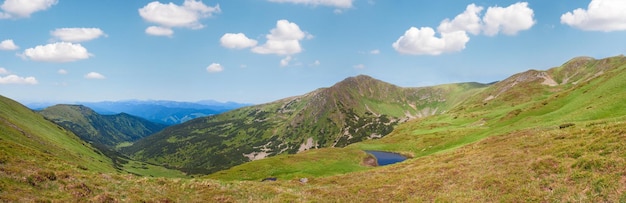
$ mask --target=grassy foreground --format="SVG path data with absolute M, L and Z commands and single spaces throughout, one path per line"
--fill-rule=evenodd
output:
M 474 202 L 496 201 L 511 202 L 561 201 L 574 202 L 611 202 L 626 201 L 626 144 L 622 143 L 626 136 L 626 122 L 611 120 L 578 123 L 574 126 L 562 129 L 525 129 L 490 137 L 454 150 L 412 159 L 399 164 L 340 175 L 312 178 L 305 184 L 294 179 L 280 179 L 275 182 L 245 181 L 222 181 L 201 178 L 189 179 L 140 177 L 115 173 L 91 172 L 73 168 L 53 170 L 46 169 L 20 170 L 7 168 L 13 161 L 2 161 L 1 201 L 35 201 L 42 200 L 73 201 L 78 200 L 100 202 L 120 201 L 125 202 L 156 201 L 196 202 L 205 201 L 225 202 L 326 201 L 353 202 L 372 201 L 419 201 Z

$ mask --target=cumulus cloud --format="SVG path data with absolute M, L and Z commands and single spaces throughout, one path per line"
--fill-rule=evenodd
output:
M 9 75 L 4 77 L 0 76 L 0 84 L 21 84 L 34 85 L 38 84 L 38 82 L 35 77 L 22 77 L 15 75 Z
M 288 66 L 290 62 L 292 59 L 292 57 L 290 56 L 288 56 L 286 57 L 282 59 L 281 58 L 280 65 L 282 67 Z
M 242 33 L 226 33 L 220 38 L 220 42 L 222 46 L 227 48 L 234 49 L 243 49 L 253 47 L 257 45 L 257 41 L 249 38 L 244 34 Z
M 106 35 L 101 29 L 97 28 L 60 28 L 53 31 L 51 31 L 51 35 L 58 39 L 62 41 L 71 42 L 80 42 L 89 41 Z
M 87 73 L 84 77 L 87 79 L 105 79 L 107 78 L 103 75 L 99 73 L 95 72 L 91 72 Z
M 455 52 L 463 50 L 470 39 L 467 32 L 476 35 L 483 34 L 489 36 L 493 36 L 502 33 L 509 35 L 514 35 L 521 31 L 529 29 L 535 24 L 534 15 L 534 11 L 528 7 L 528 2 L 519 2 L 506 7 L 489 7 L 483 17 L 481 18 L 482 7 L 471 4 L 467 6 L 464 12 L 458 15 L 453 19 L 444 19 L 437 28 L 440 36 L 430 27 L 425 27 L 419 28 L 412 27 L 402 36 L 395 42 L 392 45 L 396 51 L 404 54 L 423 55 L 439 55 L 443 53 Z
M 394 49 L 403 54 L 424 55 L 438 55 L 447 52 L 452 52 L 459 51 L 465 48 L 465 44 L 470 40 L 465 31 L 457 31 L 449 33 L 441 33 L 441 37 L 435 36 L 435 31 L 429 27 L 418 28 L 412 27 L 408 31 L 395 42 L 392 45 Z
M 29 48 L 24 51 L 21 55 L 22 57 L 27 58 L 34 61 L 51 62 L 70 62 L 89 58 L 91 55 L 86 48 L 79 44 L 75 44 L 67 42 L 59 42 L 45 45 L 40 45 L 33 48 Z
M 452 20 L 448 19 L 444 19 L 439 26 L 438 31 L 442 33 L 446 33 L 458 31 L 466 31 L 475 35 L 480 34 L 482 28 L 481 19 L 479 15 L 483 9 L 483 7 L 477 6 L 474 4 L 469 4 L 464 12 L 458 15 Z
M 206 68 L 207 72 L 212 73 L 222 72 L 224 70 L 223 66 L 218 63 L 213 63 L 211 64 Z
M 156 26 L 148 26 L 150 27 L 146 28 L 145 33 L 148 34 L 158 36 L 166 36 L 170 37 L 172 36 L 174 32 L 172 29 L 164 27 Z
M 0 50 L 16 50 L 20 48 L 14 43 L 12 39 L 8 39 L 1 42 L 0 43 Z
M 56 72 L 59 74 L 64 75 L 68 74 L 68 71 L 64 69 L 60 69 Z
M 453 20 L 445 19 L 442 21 L 437 29 L 439 33 L 448 33 L 458 31 L 465 31 L 475 35 L 482 33 L 488 36 L 493 36 L 498 34 L 501 32 L 508 35 L 514 35 L 521 31 L 529 29 L 535 24 L 534 15 L 534 11 L 528 7 L 528 2 L 519 2 L 506 7 L 489 7 L 483 17 L 481 18 L 481 13 L 484 8 L 473 4 L 468 5 L 463 13 L 459 14 Z
M 574 11 L 565 13 L 561 17 L 561 23 L 583 30 L 594 31 L 602 31 L 606 32 L 615 31 L 622 31 L 626 30 L 626 1 L 620 0 L 592 0 L 586 10 L 581 8 L 575 9 Z
M 25 18 L 29 17 L 32 13 L 45 10 L 58 3 L 58 0 L 5 0 L 3 4 L 0 7 L 4 12 L 0 12 L 0 18 Z
M 352 4 L 354 0 L 269 0 L 270 2 L 285 3 L 303 4 L 307 5 L 316 6 L 327 6 L 341 8 L 350 8 L 353 6 Z
M 372 54 L 377 55 L 375 54 L 380 54 L 380 50 L 376 49 L 374 50 L 372 50 L 368 53 Z
M 489 7 L 486 12 L 483 18 L 484 26 L 483 30 L 484 34 L 489 36 L 493 36 L 501 32 L 507 35 L 514 35 L 521 31 L 530 29 L 535 23 L 534 16 L 534 11 L 528 7 L 528 2 L 519 2 L 509 6 L 505 8 L 501 7 Z
M 283 19 L 278 21 L 275 28 L 270 31 L 270 34 L 266 35 L 267 40 L 265 44 L 252 48 L 253 53 L 266 54 L 289 55 L 299 53 L 302 51 L 300 40 L 307 38 L 311 38 L 313 35 L 308 35 L 300 29 L 298 25 Z
M 190 0 L 185 0 L 182 5 L 177 5 L 171 2 L 167 4 L 164 4 L 154 0 L 138 10 L 140 15 L 145 20 L 157 24 L 161 27 L 170 29 L 174 27 L 181 27 L 195 29 L 200 29 L 205 26 L 199 22 L 201 19 L 209 17 L 216 13 L 222 12 L 221 11 L 219 4 L 213 7 L 205 5 L 202 1 Z M 153 28 L 153 32 L 149 32 L 146 29 L 146 33 L 151 34 L 157 33 L 161 36 L 171 36 L 169 35 L 164 35 L 163 32 L 159 32 Z
M 33 77 L 22 77 L 12 74 L 6 69 L 2 67 L 0 67 L 0 84 L 28 84 L 33 85 L 38 84 L 38 81 Z M 8 75 L 4 77 L 2 75 Z

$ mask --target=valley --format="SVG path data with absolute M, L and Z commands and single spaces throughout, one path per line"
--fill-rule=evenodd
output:
M 490 84 L 460 83 L 414 88 L 400 87 L 363 75 L 348 78 L 330 87 L 317 89 L 309 93 L 264 104 L 241 107 L 215 115 L 199 117 L 182 123 L 168 126 L 126 114 L 102 116 L 83 105 L 57 105 L 35 112 L 8 98 L 0 97 L 0 156 L 0 201 L 79 200 L 101 202 L 173 201 L 258 202 L 292 201 L 303 202 L 347 201 L 368 202 L 374 201 L 515 202 L 560 201 L 607 202 L 626 200 L 626 144 L 622 142 L 626 132 L 626 56 L 603 58 L 576 57 L 557 67 L 544 70 L 529 70 Z M 385 166 L 373 167 L 363 162 L 371 158 L 364 150 L 396 152 L 409 158 L 405 161 Z M 267 177 L 276 177 L 276 181 L 260 182 Z

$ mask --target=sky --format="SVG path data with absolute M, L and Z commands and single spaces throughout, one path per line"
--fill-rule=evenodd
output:
M 429 1 L 421 0 L 131 0 L 3 0 L 0 5 L 0 95 L 22 102 L 56 102 L 140 100 L 167 100 L 184 101 L 217 100 L 259 104 L 306 93 L 322 87 L 328 87 L 348 77 L 364 74 L 403 87 L 418 87 L 461 82 L 493 82 L 530 69 L 544 70 L 561 65 L 570 59 L 579 56 L 602 58 L 624 54 L 626 50 L 626 0 L 530 0 L 526 1 L 484 0 Z

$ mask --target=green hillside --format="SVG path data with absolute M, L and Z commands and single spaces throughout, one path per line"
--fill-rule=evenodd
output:
M 113 166 L 118 170 L 139 175 L 154 176 L 177 177 L 184 177 L 183 173 L 179 171 L 166 169 L 160 166 L 136 161 L 117 151 L 118 148 L 129 145 L 133 142 L 141 138 L 146 137 L 159 131 L 166 127 L 166 125 L 152 122 L 142 118 L 123 113 L 112 115 L 101 115 L 89 108 L 81 105 L 65 105 L 61 104 L 48 107 L 38 112 L 46 119 L 51 121 L 72 132 L 95 148 L 101 153 L 108 157 L 113 162 Z
M 100 145 L 103 145 L 112 149 L 121 143 L 128 142 L 132 142 L 155 133 L 165 128 L 166 125 L 156 123 L 124 113 L 113 115 L 101 115 L 89 108 L 81 105 L 64 105 L 60 104 L 43 109 L 39 111 L 45 118 L 54 122 L 73 132 L 84 140 Z
M 0 154 L 0 201 L 21 201 L 158 202 L 622 202 L 626 201 L 626 102 L 626 57 L 618 56 L 604 59 L 575 58 L 561 66 L 544 71 L 533 70 L 518 74 L 489 86 L 463 91 L 465 84 L 443 85 L 451 95 L 460 95 L 447 100 L 437 106 L 448 105 L 444 111 L 425 117 L 415 118 L 395 126 L 392 132 L 379 139 L 370 139 L 343 147 L 312 149 L 296 154 L 282 154 L 247 163 L 200 178 L 189 179 L 140 177 L 121 173 L 110 166 L 111 162 L 88 147 L 75 136 L 11 100 L 0 98 Z M 362 151 L 371 149 L 399 152 L 413 158 L 403 162 L 383 167 L 370 167 L 360 164 L 368 156 Z M 276 182 L 260 182 L 265 177 L 278 177 Z M 181 142 L 183 136 L 168 139 L 172 143 Z M 187 144 L 199 141 L 192 137 Z M 304 184 L 299 178 L 308 178 Z
M 535 130 L 544 131 L 589 124 L 576 124 L 580 122 L 609 121 L 620 121 L 626 114 L 626 103 L 621 102 L 626 99 L 626 58 L 621 56 L 599 60 L 575 59 L 561 66 L 545 71 L 529 71 L 518 74 L 490 86 L 459 104 L 445 113 L 415 120 L 399 125 L 394 131 L 382 139 L 376 140 L 368 140 L 348 146 L 343 154 L 349 157 L 358 158 L 366 155 L 350 152 L 355 149 L 366 150 L 378 150 L 399 152 L 412 157 L 422 157 L 452 150 L 491 136 L 511 133 L 522 130 Z M 256 179 L 272 176 L 290 178 L 301 172 L 288 170 L 294 167 L 282 163 L 294 161 L 268 158 L 267 160 L 250 162 L 230 169 L 212 174 L 208 177 L 229 180 L 241 179 L 239 180 L 251 179 L 248 174 L 253 174 Z M 338 171 L 322 169 L 304 174 L 311 176 L 325 176 L 334 174 Z M 581 76 L 574 80 L 556 83 L 545 83 L 553 78 L 562 78 L 566 75 Z M 331 157 L 307 159 L 305 154 L 299 154 L 302 164 L 312 164 L 321 159 L 335 159 Z M 360 162 L 354 161 L 341 170 L 365 170 L 354 166 L 360 166 Z M 567 72 L 557 70 L 571 69 Z M 512 99 L 512 95 L 516 95 L 517 99 Z M 265 163 L 272 163 L 270 167 Z
M 154 135 L 138 141 L 132 146 L 124 149 L 125 152 L 140 160 L 175 168 L 192 173 L 208 173 L 224 169 L 250 161 L 280 154 L 292 154 L 315 148 L 342 147 L 361 141 L 380 138 L 392 132 L 395 126 L 408 120 L 440 114 L 486 86 L 478 83 L 467 83 L 418 88 L 403 88 L 374 79 L 368 76 L 350 77 L 330 87 L 319 89 L 304 95 L 284 99 L 271 103 L 242 108 L 214 116 L 192 120 L 180 125 L 172 126 Z
M 212 174 L 208 178 L 231 180 L 259 179 L 263 177 L 276 177 L 287 180 L 278 184 L 279 190 L 288 190 L 278 198 L 282 201 L 377 201 L 510 202 L 535 202 L 539 201 L 562 202 L 617 202 L 626 201 L 624 178 L 626 171 L 626 144 L 622 141 L 626 133 L 626 73 L 626 57 L 618 56 L 604 59 L 576 58 L 559 67 L 544 71 L 532 70 L 512 76 L 487 88 L 464 101 L 446 113 L 412 121 L 399 125 L 392 133 L 381 139 L 360 142 L 331 153 L 327 156 L 311 155 L 305 153 L 293 155 L 298 158 L 273 157 L 260 161 L 251 162 Z M 354 153 L 354 150 L 382 150 L 400 152 L 414 158 L 391 166 L 367 169 L 346 167 L 359 165 L 365 155 Z M 341 168 L 325 167 L 340 163 L 339 154 L 360 159 L 343 164 Z M 294 183 L 300 177 L 308 177 L 310 181 L 304 187 Z M 323 168 L 315 171 L 297 169 L 302 165 Z M 346 173 L 346 169 L 360 172 Z M 346 175 L 333 175 L 339 172 Z
M 36 197 L 36 192 L 42 192 L 42 196 L 46 196 L 46 187 L 55 187 L 46 183 L 62 176 L 80 171 L 85 174 L 108 173 L 117 172 L 110 159 L 103 155 L 72 133 L 53 123 L 46 120 L 41 116 L 18 103 L 0 95 L 0 195 L 10 200 L 17 195 L 29 194 L 32 196 L 18 197 L 27 199 Z

